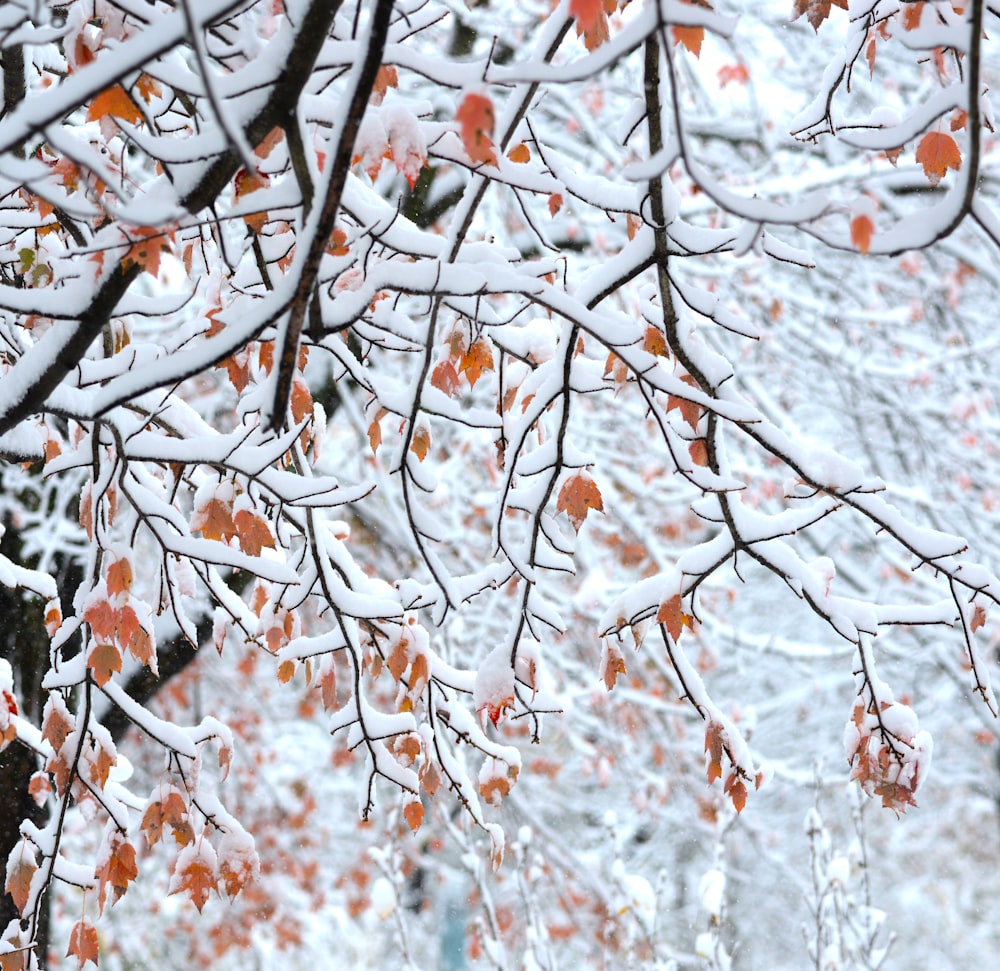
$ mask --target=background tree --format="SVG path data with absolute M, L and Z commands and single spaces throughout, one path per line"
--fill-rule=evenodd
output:
M 801 3 L 788 10 L 681 2 L 482 5 L 463 11 L 425 3 L 77 3 L 5 7 L 3 30 L 0 445 L 5 529 L 0 575 L 19 633 L 4 641 L 4 781 L 30 796 L 7 829 L 5 968 L 45 964 L 51 897 L 71 955 L 93 961 L 110 903 L 162 906 L 136 885 L 140 867 L 165 874 L 159 889 L 204 908 L 216 892 L 257 911 L 293 886 L 262 930 L 193 921 L 158 957 L 218 959 L 232 948 L 326 947 L 305 915 L 327 901 L 303 850 L 356 839 L 353 821 L 315 816 L 353 789 L 379 846 L 358 855 L 334 890 L 343 919 L 393 919 L 393 948 L 416 964 L 435 960 L 423 913 L 443 906 L 470 960 L 500 968 L 583 962 L 662 967 L 776 959 L 741 919 L 738 892 L 763 867 L 790 868 L 772 841 L 800 826 L 807 809 L 779 796 L 766 828 L 738 821 L 757 789 L 808 791 L 810 959 L 819 967 L 878 967 L 884 946 L 860 850 L 840 852 L 824 827 L 830 793 L 850 774 L 867 796 L 900 815 L 913 805 L 930 768 L 930 723 L 958 739 L 946 762 L 948 788 L 981 816 L 994 811 L 985 752 L 992 742 L 987 613 L 1000 591 L 986 558 L 993 536 L 991 327 L 994 155 L 985 3 Z M 274 748 L 282 716 L 273 681 L 304 725 L 321 716 L 337 773 L 316 778 L 314 740 Z M 682 819 L 700 819 L 697 848 L 674 838 Z M 131 943 L 115 935 L 107 955 L 129 961 Z M 249 711 L 231 702 L 236 685 L 254 701 Z M 190 667 L 198 646 L 223 655 Z

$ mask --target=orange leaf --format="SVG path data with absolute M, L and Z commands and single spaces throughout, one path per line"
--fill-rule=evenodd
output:
M 587 50 L 592 51 L 610 38 L 607 16 L 602 0 L 570 0 L 569 13 L 577 22 L 576 30 L 578 36 L 583 36 Z
M 498 165 L 492 136 L 494 131 L 495 119 L 493 104 L 488 96 L 476 93 L 470 93 L 465 96 L 456 113 L 456 120 L 459 124 L 461 137 L 467 154 L 473 163 L 484 163 Z
M 238 533 L 233 518 L 231 502 L 212 497 L 201 509 L 195 511 L 191 523 L 191 528 L 201 532 L 206 539 L 228 541 Z
M 465 373 L 471 386 L 475 385 L 485 370 L 494 371 L 492 344 L 484 338 L 480 338 L 472 344 L 468 350 L 462 354 L 459 364 L 459 371 Z
M 289 682 L 294 675 L 296 667 L 295 661 L 291 659 L 286 659 L 279 666 L 277 675 L 279 682 L 285 684 Z
M 656 356 L 667 356 L 668 352 L 667 344 L 663 333 L 656 327 L 650 325 L 645 329 L 643 347 L 647 352 Z
M 855 216 L 851 221 L 850 228 L 851 241 L 861 253 L 866 254 L 869 252 L 871 238 L 874 232 L 874 226 L 870 216 L 863 214 Z
M 696 430 L 702 413 L 702 407 L 697 403 L 681 397 L 672 394 L 668 395 L 667 412 L 676 409 L 680 410 L 682 418 L 689 424 L 692 430 Z M 697 390 L 698 384 L 692 375 L 684 374 L 679 379 Z
M 916 161 L 922 165 L 926 176 L 932 185 L 937 185 L 944 176 L 949 168 L 957 171 L 961 164 L 961 155 L 957 142 L 950 135 L 938 132 L 929 132 L 919 142 L 916 152 Z
M 95 874 L 99 881 L 99 900 L 101 912 L 104 908 L 107 886 L 111 887 L 113 891 L 112 904 L 118 901 L 138 874 L 135 849 L 126 839 L 116 832 L 112 836 L 107 859 L 96 867 Z
M 127 558 L 121 557 L 113 562 L 108 568 L 107 577 L 107 585 L 110 597 L 128 591 L 131 587 L 133 579 L 133 574 L 130 562 Z
M 30 896 L 31 885 L 33 876 L 38 869 L 33 846 L 26 839 L 22 839 L 12 851 L 7 862 L 7 873 L 5 889 L 10 895 L 18 911 L 23 913 Z
M 557 500 L 557 510 L 566 513 L 577 533 L 591 510 L 604 511 L 602 496 L 595 482 L 586 471 L 582 470 L 567 478 L 560 490 Z
M 107 599 L 101 599 L 89 605 L 83 614 L 83 620 L 90 626 L 93 633 L 96 638 L 106 641 L 110 640 L 114 634 L 118 622 L 114 611 Z
M 626 667 L 623 655 L 617 645 L 613 643 L 605 643 L 604 649 L 602 678 L 608 691 L 615 687 L 618 675 L 626 673 Z
M 792 21 L 805 14 L 812 28 L 817 32 L 823 21 L 829 17 L 832 5 L 844 9 L 848 9 L 848 0 L 795 0 Z
M 78 960 L 78 968 L 82 968 L 85 963 L 90 961 L 96 966 L 98 962 L 99 947 L 97 930 L 93 925 L 83 919 L 74 924 L 71 930 L 68 949 L 65 956 L 75 956 Z
M 415 832 L 419 829 L 422 823 L 424 815 L 424 808 L 419 799 L 415 799 L 406 803 L 403 809 L 403 814 L 412 831 Z
M 451 361 L 447 360 L 439 363 L 434 369 L 431 375 L 430 382 L 433 386 L 448 396 L 453 397 L 457 393 L 459 384 L 459 375 Z
M 111 116 L 133 124 L 140 123 L 144 118 L 132 98 L 120 84 L 116 84 L 97 95 L 92 99 L 86 116 L 88 121 L 100 121 L 106 117 Z
M 691 442 L 689 446 L 689 454 L 694 465 L 702 467 L 708 467 L 709 463 L 709 457 L 707 443 L 704 438 L 698 438 Z
M 427 455 L 431 444 L 430 433 L 426 426 L 421 424 L 416 429 L 413 436 L 410 449 L 417 457 L 420 462 L 423 462 Z
M 394 680 L 398 682 L 402 677 L 409 663 L 409 659 L 406 649 L 406 640 L 401 639 L 395 646 L 386 660 L 387 666 Z
M 674 45 L 681 44 L 698 59 L 704 38 L 704 28 L 697 26 L 686 26 L 674 25 L 671 30 L 674 40 Z
M 519 164 L 523 164 L 529 162 L 531 157 L 531 152 L 527 145 L 523 142 L 510 149 L 507 154 L 507 158 L 512 162 Z
M 262 517 L 247 509 L 239 509 L 233 518 L 234 525 L 242 551 L 253 557 L 259 556 L 262 548 L 275 548 L 275 541 L 267 521 Z
M 112 643 L 103 643 L 97 642 L 91 649 L 87 658 L 87 667 L 92 671 L 94 679 L 98 686 L 102 687 L 110 680 L 112 673 L 121 671 L 122 663 L 122 658 L 118 647 Z
M 690 616 L 684 613 L 681 606 L 682 599 L 679 592 L 661 604 L 656 617 L 657 623 L 665 625 L 670 636 L 676 644 L 685 626 L 690 626 L 691 620 Z
M 199 911 L 201 912 L 212 890 L 217 890 L 216 863 L 215 851 L 203 836 L 197 843 L 184 849 L 178 859 L 169 890 L 170 894 L 186 892 Z
M 737 813 L 741 813 L 746 804 L 747 796 L 747 792 L 745 784 L 740 780 L 735 780 L 729 787 L 727 792 Z
M 557 192 L 549 196 L 548 205 L 551 217 L 554 217 L 560 210 L 563 204 L 563 196 Z
M 161 93 L 161 88 L 156 79 L 145 73 L 142 73 L 136 82 L 135 87 L 142 99 L 148 104 L 154 97 L 158 97 Z
M 381 104 L 389 87 L 398 88 L 398 74 L 395 66 L 383 64 L 378 70 L 370 99 L 371 103 L 377 105 Z
M 724 747 L 722 726 L 718 722 L 709 721 L 706 728 L 705 751 L 709 753 L 708 780 L 709 784 L 722 777 L 722 762 Z

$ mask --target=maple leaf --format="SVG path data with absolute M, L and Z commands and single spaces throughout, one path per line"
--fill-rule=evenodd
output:
M 569 13 L 577 22 L 576 30 L 578 36 L 584 37 L 584 43 L 588 51 L 592 51 L 609 39 L 610 35 L 606 9 L 606 5 L 600 0 L 570 0 Z
M 961 163 L 961 153 L 957 142 L 948 134 L 937 132 L 929 132 L 920 141 L 916 150 L 916 161 L 921 164 L 930 183 L 935 186 L 939 183 L 949 169 L 959 170 Z
M 484 163 L 497 166 L 497 159 L 494 144 L 492 140 L 495 123 L 494 107 L 491 100 L 486 94 L 470 93 L 465 96 L 456 113 L 455 120 L 459 123 L 461 138 L 467 154 L 473 163 Z
M 674 39 L 674 45 L 681 44 L 692 54 L 697 58 L 700 56 L 701 47 L 704 40 L 704 28 L 699 26 L 686 26 L 676 25 L 671 28 L 671 32 Z
M 211 892 L 218 889 L 217 878 L 217 860 L 216 853 L 204 835 L 182 850 L 178 857 L 168 890 L 169 894 L 186 892 L 199 911 L 201 912 Z
M 119 119 L 130 124 L 142 124 L 143 115 L 132 98 L 119 83 L 104 90 L 92 99 L 86 115 L 87 121 L 98 121 L 105 139 L 110 139 L 118 128 L 113 119 Z
M 490 371 L 494 370 L 493 352 L 491 343 L 486 338 L 479 338 L 462 354 L 459 364 L 459 371 L 465 374 L 471 386 L 475 386 L 484 371 Z
M 676 593 L 670 598 L 662 603 L 658 611 L 656 619 L 657 623 L 665 625 L 672 640 L 677 643 L 684 627 L 691 625 L 692 619 L 689 615 L 683 612 L 681 604 L 682 600 L 680 593 Z
M 195 510 L 191 522 L 191 528 L 202 533 L 206 539 L 228 541 L 238 533 L 233 518 L 232 501 L 213 497 L 200 508 Z
M 557 511 L 566 513 L 577 533 L 591 510 L 604 513 L 603 500 L 599 489 L 589 474 L 583 469 L 566 479 L 561 488 L 557 500 Z
M 239 894 L 246 885 L 259 877 L 259 860 L 252 839 L 244 834 L 232 834 L 227 832 L 223 837 L 218 850 L 218 869 L 223 891 L 231 902 Z
M 861 253 L 866 254 L 869 252 L 871 239 L 874 232 L 874 225 L 871 218 L 866 214 L 859 214 L 852 219 L 850 225 L 850 231 L 851 241 Z
M 122 262 L 125 268 L 135 264 L 156 279 L 159 275 L 160 261 L 162 254 L 171 252 L 170 233 L 166 233 L 162 228 L 150 227 L 137 227 L 129 230 L 130 247 Z
M 696 430 L 702 413 L 702 406 L 686 398 L 670 394 L 667 403 L 667 413 L 675 409 L 679 410 L 683 419 L 688 423 L 692 430 Z M 680 376 L 681 381 L 696 389 L 700 388 L 695 378 L 687 373 Z
M 98 687 L 103 687 L 110 679 L 113 673 L 121 671 L 122 663 L 122 657 L 119 649 L 114 643 L 97 642 L 92 647 L 87 656 L 87 668 L 92 671 L 94 680 Z
M 260 555 L 262 548 L 275 548 L 275 539 L 266 520 L 261 516 L 247 509 L 239 509 L 233 517 L 234 527 L 242 550 L 249 555 L 256 557 Z
M 114 633 L 117 622 L 116 614 L 114 609 L 105 597 L 98 596 L 86 608 L 82 618 L 90 627 L 95 637 L 101 640 L 107 641 L 111 639 Z
M 43 716 L 42 729 L 42 737 L 51 745 L 54 752 L 59 752 L 67 737 L 74 729 L 74 717 L 68 710 L 61 696 L 57 693 L 51 693 L 46 703 Z
M 431 375 L 430 383 L 449 397 L 454 397 L 458 390 L 459 384 L 459 375 L 450 359 L 439 363 L 434 369 Z
M 848 9 L 848 0 L 795 0 L 792 21 L 805 14 L 814 31 L 818 32 L 820 25 L 829 17 L 832 5 L 844 9 Z
M 379 67 L 370 98 L 370 103 L 376 105 L 381 104 L 389 87 L 398 88 L 398 74 L 395 66 L 383 64 Z
M 108 846 L 102 855 L 101 860 L 95 870 L 95 874 L 99 882 L 98 894 L 99 898 L 99 909 L 103 913 L 108 886 L 113 890 L 112 905 L 127 891 L 129 885 L 138 876 L 135 847 L 116 831 L 110 836 Z
M 69 946 L 65 956 L 75 956 L 78 960 L 78 968 L 82 968 L 84 964 L 90 961 L 96 966 L 98 962 L 99 946 L 97 930 L 93 925 L 83 919 L 75 923 L 70 931 Z
M 23 914 L 31 894 L 32 879 L 38 868 L 35 856 L 34 846 L 27 840 L 22 838 L 11 852 L 7 861 L 6 872 L 5 890 L 11 897 L 17 910 Z

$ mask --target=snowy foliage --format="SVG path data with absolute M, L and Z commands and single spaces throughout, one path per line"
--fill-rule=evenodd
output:
M 881 915 L 855 898 L 848 857 L 833 854 L 823 818 L 848 779 L 897 817 L 923 799 L 935 732 L 947 738 L 942 791 L 975 792 L 996 711 L 991 610 L 1000 597 L 990 551 L 998 547 L 994 306 L 1000 224 L 991 204 L 1000 168 L 988 91 L 996 85 L 995 12 L 982 1 L 800 0 L 786 4 L 655 0 L 450 4 L 436 0 L 74 1 L 5 4 L 0 11 L 0 591 L 14 619 L 0 659 L 0 741 L 13 822 L 0 832 L 6 862 L 0 969 L 45 967 L 47 947 L 95 963 L 107 927 L 107 959 L 143 960 L 114 930 L 118 906 L 167 916 L 186 938 L 161 943 L 160 962 L 215 962 L 236 948 L 323 956 L 351 921 L 391 927 L 393 952 L 416 965 L 436 962 L 428 924 L 462 920 L 440 959 L 454 967 L 738 967 L 743 952 L 775 964 L 766 935 L 746 942 L 736 890 L 754 871 L 734 850 L 758 802 L 775 838 L 798 828 L 798 798 L 820 799 L 807 824 L 807 955 L 817 968 L 882 967 Z M 304 856 L 333 841 L 352 857 L 332 891 Z M 271 919 L 236 931 L 210 912 L 217 897 Z M 671 837 L 686 819 L 701 847 L 689 853 Z M 353 963 L 386 966 L 368 938 Z M 338 920 L 311 922 L 303 916 L 329 904 Z

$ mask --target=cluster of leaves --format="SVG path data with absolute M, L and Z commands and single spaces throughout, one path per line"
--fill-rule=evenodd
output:
M 349 750 L 364 754 L 362 816 L 372 815 L 378 787 L 397 795 L 407 830 L 423 829 L 427 799 L 445 792 L 488 839 L 494 868 L 503 861 L 505 834 L 496 817 L 526 776 L 517 733 L 538 742 L 544 714 L 561 707 L 545 680 L 546 646 L 567 629 L 573 572 L 605 578 L 602 601 L 585 616 L 595 643 L 590 672 L 610 690 L 629 678 L 624 643 L 646 647 L 671 695 L 704 723 L 704 774 L 739 814 L 766 777 L 736 716 L 712 698 L 708 638 L 727 623 L 720 590 L 752 567 L 784 584 L 827 635 L 849 643 L 859 663 L 846 752 L 863 791 L 902 812 L 925 776 L 930 744 L 875 672 L 872 640 L 895 626 L 956 628 L 975 691 L 996 710 L 977 634 L 1000 580 L 964 556 L 966 541 L 888 499 L 881 471 L 800 435 L 747 360 L 782 308 L 761 312 L 718 281 L 754 259 L 824 274 L 804 248 L 888 257 L 949 242 L 966 221 L 996 244 L 996 218 L 977 190 L 989 166 L 982 4 L 876 2 L 856 10 L 780 151 L 770 152 L 766 133 L 719 121 L 748 89 L 750 55 L 710 76 L 699 58 L 706 44 L 735 51 L 736 11 L 676 0 L 634 8 L 605 0 L 526 6 L 512 26 L 519 48 L 503 58 L 482 46 L 508 11 L 469 10 L 467 26 L 484 41 L 468 58 L 442 57 L 451 23 L 437 4 L 232 3 L 123 5 L 78 0 L 5 20 L 0 255 L 0 435 L 7 522 L 28 534 L 38 562 L 0 560 L 0 581 L 42 599 L 51 648 L 28 718 L 1 670 L 0 744 L 29 747 L 38 761 L 32 792 L 47 816 L 24 823 L 8 857 L 6 886 L 18 914 L 4 932 L 4 952 L 29 967 L 54 879 L 95 894 L 99 911 L 131 890 L 138 872 L 135 844 L 174 841 L 169 888 L 202 909 L 214 891 L 234 899 L 259 871 L 252 840 L 218 795 L 232 758 L 232 734 L 214 718 L 160 718 L 147 706 L 157 675 L 176 672 L 200 644 L 261 659 L 279 683 L 304 682 Z M 147 797 L 133 790 L 117 746 L 128 722 L 165 753 Z M 843 589 L 877 533 L 886 569 L 916 571 L 913 587 Z M 67 858 L 62 838 L 71 807 L 105 827 L 93 866 Z M 72 927 L 68 950 L 81 964 L 97 960 L 95 925 L 85 916 Z M 812 31 L 831 31 L 845 3 L 796 3 Z M 631 106 L 603 87 L 612 68 L 643 96 Z M 831 520 L 861 539 L 829 559 Z M 824 157 L 850 151 L 872 169 L 864 178 Z M 219 778 L 201 768 L 208 745 L 218 749 Z M 69 587 L 58 572 L 56 554 L 77 567 Z M 799 166 L 802 193 L 777 171 Z M 603 549 L 621 570 L 599 570 Z M 748 46 L 774 34 L 764 23 Z M 862 56 L 870 78 L 853 77 Z

